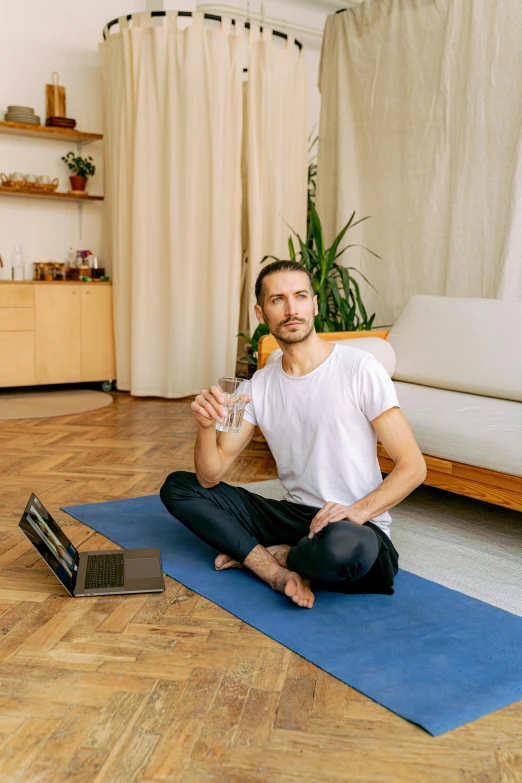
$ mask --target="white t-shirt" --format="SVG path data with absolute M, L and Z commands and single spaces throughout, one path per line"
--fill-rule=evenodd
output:
M 335 345 L 330 355 L 314 370 L 302 376 L 291 376 L 284 372 L 281 359 L 256 372 L 250 382 L 251 402 L 246 405 L 244 418 L 254 425 L 260 426 L 276 462 L 279 478 L 287 492 L 283 500 L 322 508 L 329 500 L 349 506 L 366 496 L 383 482 L 376 452 L 377 435 L 370 421 L 385 411 L 399 404 L 393 383 L 385 369 L 372 354 L 344 345 Z M 370 520 L 390 536 L 391 515 L 386 511 Z

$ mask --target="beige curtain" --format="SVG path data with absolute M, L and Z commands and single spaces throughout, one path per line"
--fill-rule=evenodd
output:
M 496 0 L 492 2 L 463 2 L 459 0 L 369 0 L 358 7 L 327 17 L 320 68 L 321 110 L 317 190 L 318 208 L 330 241 L 356 208 L 358 216 L 373 216 L 353 232 L 351 241 L 361 241 L 383 257 L 382 262 L 352 248 L 342 259 L 360 268 L 380 291 L 376 294 L 363 284 L 364 299 L 381 324 L 392 323 L 410 296 L 419 293 L 460 296 L 522 298 L 522 166 L 521 161 L 522 101 L 522 4 L 517 0 Z
M 245 87 L 243 166 L 244 198 L 243 217 L 246 228 L 243 233 L 243 280 L 241 316 L 241 329 L 253 333 L 258 324 L 254 311 L 254 284 L 261 267 L 261 259 L 268 254 L 288 259 L 288 238 L 291 233 L 288 225 L 303 236 L 306 231 L 307 185 L 307 94 L 306 67 L 303 53 L 290 37 L 283 45 L 273 37 L 271 29 L 264 27 L 261 34 L 259 27 L 252 25 L 248 40 L 248 81 Z
M 121 17 L 117 34 L 106 30 L 106 41 L 100 45 L 105 119 L 106 169 L 106 196 L 114 285 L 117 368 L 117 386 L 134 394 L 174 398 L 194 394 L 216 382 L 219 377 L 235 373 L 241 278 L 241 173 L 243 26 L 224 19 L 219 30 L 204 30 L 202 14 L 195 13 L 190 27 L 180 31 L 176 13 L 169 13 L 160 24 L 152 23 L 149 13 L 134 14 L 130 23 Z

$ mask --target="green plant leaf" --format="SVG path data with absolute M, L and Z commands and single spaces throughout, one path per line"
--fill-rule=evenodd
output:
M 381 256 L 380 256 L 370 249 L 362 244 L 355 243 L 346 246 L 335 256 L 335 260 L 336 259 L 341 256 L 344 252 L 350 248 L 355 247 L 360 247 L 364 249 L 372 255 L 380 260 L 383 260 Z
M 357 269 L 357 268 L 350 266 L 351 267 L 346 267 L 346 269 L 350 269 L 358 273 L 373 289 L 374 290 L 375 290 L 377 294 L 379 292 L 377 290 L 364 274 Z
M 360 289 L 358 284 L 352 276 L 351 280 L 355 290 L 355 294 L 359 308 L 362 318 L 366 322 L 367 320 L 367 315 L 360 293 Z
M 296 260 L 296 256 L 294 244 L 291 235 L 288 239 L 288 243 L 290 259 L 295 262 Z
M 322 227 L 317 211 L 313 203 L 310 206 L 311 218 L 312 236 L 317 254 L 319 258 L 322 258 L 324 254 L 324 247 Z

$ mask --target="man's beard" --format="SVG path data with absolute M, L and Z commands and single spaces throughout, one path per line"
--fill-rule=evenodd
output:
M 294 321 L 298 321 L 302 325 L 299 329 L 299 331 L 292 331 L 285 327 L 285 323 L 293 322 L 289 319 L 286 322 L 279 324 L 275 327 L 269 327 L 270 332 L 279 342 L 290 345 L 302 342 L 308 339 L 314 330 L 314 320 L 312 319 L 309 321 L 305 319 L 293 319 Z M 302 326 L 306 327 L 303 330 Z

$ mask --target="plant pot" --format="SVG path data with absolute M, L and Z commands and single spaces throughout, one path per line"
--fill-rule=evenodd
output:
M 88 179 L 80 176 L 70 176 L 71 187 L 73 191 L 85 191 L 87 180 Z

